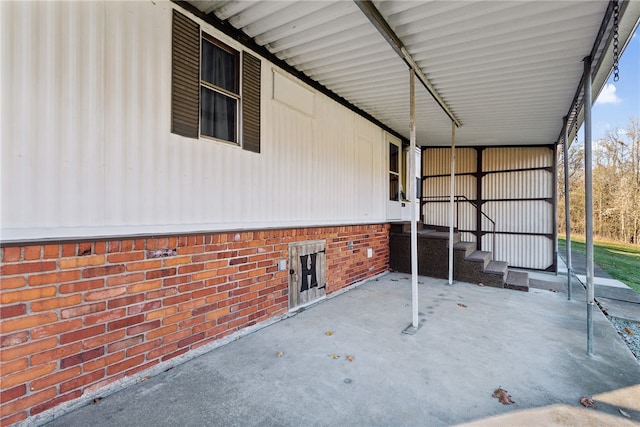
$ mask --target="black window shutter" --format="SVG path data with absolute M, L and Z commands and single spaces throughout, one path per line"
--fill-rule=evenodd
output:
M 258 153 L 260 152 L 260 111 L 261 63 L 260 59 L 251 55 L 243 51 L 242 58 L 243 62 L 242 69 L 242 149 Z
M 200 29 L 199 25 L 183 15 L 174 10 L 173 14 L 172 49 L 172 86 L 171 131 L 182 136 L 193 138 L 199 138 L 199 91 Z

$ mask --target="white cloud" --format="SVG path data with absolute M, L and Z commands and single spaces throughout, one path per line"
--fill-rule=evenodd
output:
M 596 103 L 601 104 L 616 104 L 621 102 L 621 100 L 616 94 L 616 88 L 614 84 L 606 84 L 603 88 L 596 101 Z

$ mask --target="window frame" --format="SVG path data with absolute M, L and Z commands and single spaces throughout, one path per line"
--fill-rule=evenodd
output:
M 200 94 L 199 107 L 199 127 L 198 132 L 200 138 L 208 139 L 238 146 L 242 146 L 241 127 L 242 120 L 241 113 L 242 98 L 241 95 L 241 52 L 227 45 L 204 31 L 201 31 L 200 44 L 207 42 L 224 51 L 232 55 L 234 59 L 234 83 L 237 93 L 228 90 L 204 79 L 202 74 L 203 64 L 203 50 L 201 46 L 199 62 L 199 89 L 205 88 L 234 100 L 235 104 L 234 131 L 234 140 L 229 140 L 211 135 L 204 134 L 202 131 L 202 112 L 203 98 Z

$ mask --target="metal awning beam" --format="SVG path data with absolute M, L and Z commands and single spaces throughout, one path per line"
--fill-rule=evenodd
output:
M 400 39 L 391 28 L 384 18 L 372 2 L 368 0 L 363 1 L 359 0 L 353 0 L 356 4 L 379 32 L 391 46 L 394 50 L 407 64 L 415 72 L 416 76 L 431 95 L 436 102 L 455 124 L 458 128 L 463 125 L 461 123 L 425 75 L 422 70 L 409 53 Z

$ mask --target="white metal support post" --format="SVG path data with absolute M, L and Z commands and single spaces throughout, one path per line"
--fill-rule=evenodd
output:
M 416 118 L 415 95 L 415 72 L 412 68 L 410 71 L 410 146 L 411 160 L 409 163 L 409 192 L 411 219 L 411 267 L 412 289 L 412 325 L 414 329 L 418 329 L 418 267 L 417 244 L 416 197 L 417 193 L 416 189 L 415 170 L 416 168 L 414 156 L 416 145 Z
M 595 303 L 594 299 L 594 271 L 593 248 L 593 221 L 592 217 L 593 213 L 592 176 L 592 137 L 591 133 L 592 119 L 591 109 L 592 103 L 592 94 L 591 57 L 589 56 L 584 58 L 584 132 L 585 158 L 585 214 L 586 260 L 587 320 L 587 355 L 593 355 L 593 311 Z
M 448 277 L 448 284 L 453 285 L 454 261 L 454 229 L 455 207 L 455 147 L 456 125 L 452 120 L 451 150 L 450 155 L 450 195 L 449 218 L 449 254 Z
M 569 161 L 568 143 L 569 145 L 568 136 L 568 117 L 564 117 L 564 141 L 563 145 L 564 167 L 564 189 L 565 201 L 566 250 L 567 278 L 567 296 L 568 300 L 572 300 L 572 265 L 571 242 L 570 200 L 569 187 Z

